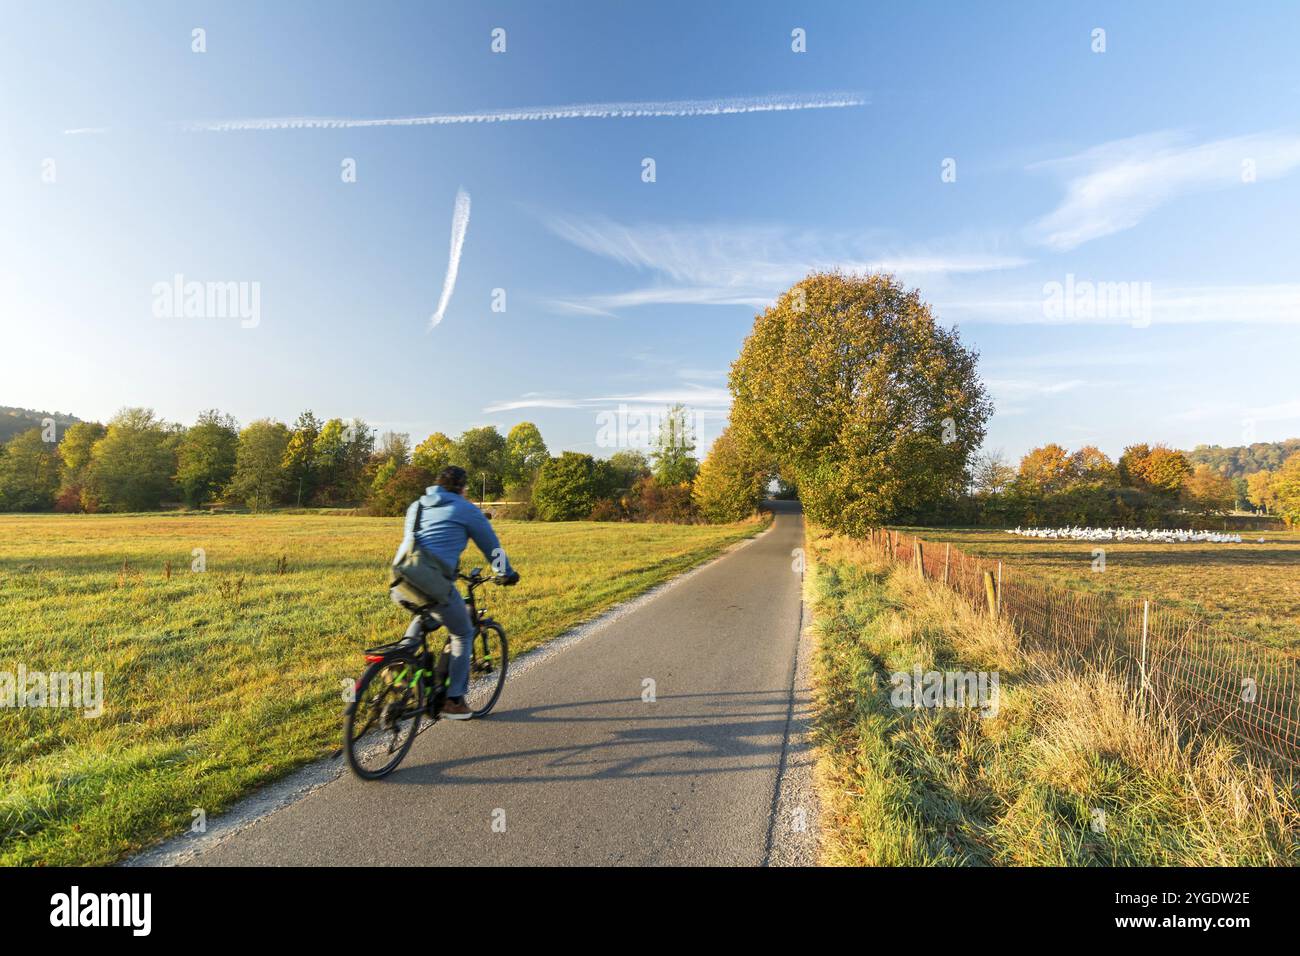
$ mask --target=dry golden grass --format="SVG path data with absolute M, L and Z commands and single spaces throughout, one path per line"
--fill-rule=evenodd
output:
M 1118 683 L 1098 674 L 1075 673 L 1060 662 L 1026 653 L 1009 625 L 990 621 L 942 587 L 923 581 L 909 568 L 886 565 L 861 543 L 811 532 L 808 545 L 814 563 L 809 586 L 819 644 L 816 674 L 820 708 L 818 778 L 824 806 L 823 863 L 842 865 L 1292 865 L 1300 859 L 1300 811 L 1292 784 L 1249 762 L 1231 743 L 1212 735 L 1180 739 L 1179 730 L 1142 715 Z M 891 707 L 889 674 L 919 665 L 925 670 L 998 671 L 1001 692 L 996 717 L 984 717 L 968 708 L 918 709 Z

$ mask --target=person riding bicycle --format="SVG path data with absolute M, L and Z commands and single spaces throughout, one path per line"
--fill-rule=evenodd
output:
M 462 553 L 471 539 L 484 555 L 502 584 L 512 585 L 518 582 L 519 574 L 511 567 L 497 536 L 487 518 L 479 508 L 462 496 L 469 476 L 463 468 L 450 466 L 440 472 L 434 485 L 426 489 L 426 493 L 408 508 L 399 556 L 406 552 L 413 544 L 442 560 L 450 568 L 457 568 Z M 450 681 L 441 716 L 455 720 L 469 720 L 473 713 L 463 699 L 468 690 L 474 629 L 461 593 L 452 587 L 446 604 L 437 607 L 435 612 L 451 634 Z M 413 619 L 406 637 L 420 637 L 422 624 L 419 616 Z M 417 511 L 420 517 L 419 527 L 415 527 Z

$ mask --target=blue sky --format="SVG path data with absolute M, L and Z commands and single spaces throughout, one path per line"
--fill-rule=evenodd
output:
M 146 405 L 179 422 L 213 406 L 239 417 L 352 416 L 413 435 L 535 420 L 551 447 L 596 452 L 600 413 L 684 400 L 696 409 L 705 444 L 726 419 L 726 371 L 761 306 L 812 268 L 894 269 L 976 348 L 997 406 L 986 443 L 1014 457 L 1041 442 L 1094 443 L 1114 454 L 1133 441 L 1234 444 L 1300 435 L 1296 353 L 1300 300 L 1300 69 L 1293 51 L 1300 7 L 1281 2 L 1228 13 L 1211 4 L 815 4 L 674 4 L 156 4 L 112 10 L 97 4 L 7 4 L 0 36 L 0 402 L 105 419 L 124 405 Z M 674 115 L 361 125 L 361 121 L 601 104 L 656 103 L 664 115 L 758 102 L 822 108 Z M 157 284 L 186 281 L 257 283 L 259 320 L 157 315 Z M 1049 283 L 1135 283 L 1137 313 L 1048 313 Z M 440 324 L 429 327 L 448 273 L 453 207 L 463 187 L 470 209 L 454 288 Z M 347 120 L 334 129 L 271 121 L 306 117 Z M 506 30 L 506 52 L 491 52 L 491 30 Z M 805 29 L 807 53 L 792 52 L 792 29 Z M 192 52 L 192 29 L 206 30 L 206 53 Z M 644 158 L 655 159 L 656 182 L 641 181 Z M 356 183 L 342 181 L 343 160 L 356 160 Z M 493 289 L 505 289 L 506 311 L 492 311 Z M 1093 52 L 1093 29 L 1105 29 L 1105 53 Z M 943 181 L 944 160 L 955 159 L 956 181 Z

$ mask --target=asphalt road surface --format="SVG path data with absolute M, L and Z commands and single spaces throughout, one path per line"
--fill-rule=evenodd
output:
M 483 720 L 440 722 L 420 736 L 398 770 L 381 782 L 362 782 L 349 773 L 239 831 L 189 862 L 202 865 L 496 864 L 759 865 L 769 862 L 780 827 L 777 796 L 780 769 L 790 759 L 787 745 L 801 618 L 801 581 L 792 567 L 792 550 L 802 546 L 802 519 L 795 505 L 777 502 L 774 528 L 536 666 L 510 678 L 494 712 Z M 648 680 L 653 682 L 653 701 L 644 699 Z

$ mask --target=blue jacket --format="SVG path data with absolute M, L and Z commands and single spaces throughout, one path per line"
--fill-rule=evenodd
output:
M 490 523 L 479 508 L 461 496 L 435 485 L 426 489 L 426 493 L 409 507 L 406 515 L 403 540 L 394 558 L 394 562 L 411 546 L 413 538 L 420 548 L 444 561 L 450 567 L 457 569 L 461 555 L 471 538 L 490 563 L 499 558 L 499 566 L 494 566 L 493 571 L 508 574 L 513 570 Z M 419 528 L 414 528 L 417 506 L 421 506 Z

